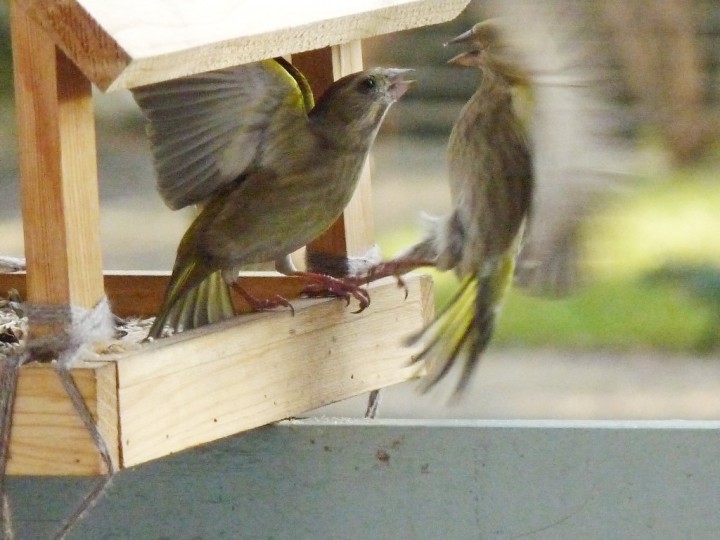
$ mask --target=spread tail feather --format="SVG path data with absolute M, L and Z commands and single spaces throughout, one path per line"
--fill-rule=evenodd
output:
M 210 274 L 196 286 L 186 286 L 192 281 L 193 268 L 186 270 L 186 280 L 178 280 L 178 285 L 172 284 L 168 289 L 165 304 L 166 309 L 157 316 L 147 337 L 159 338 L 167 325 L 175 331 L 186 330 L 225 320 L 234 316 L 235 312 L 232 302 L 230 288 L 224 280 L 221 271 L 217 271 Z
M 420 342 L 424 345 L 421 352 L 416 356 L 415 361 L 427 358 L 428 374 L 422 387 L 423 392 L 430 389 L 448 374 L 453 366 L 459 361 L 463 364 L 461 375 L 454 392 L 455 397 L 459 395 L 465 390 L 476 367 L 493 334 L 496 316 L 505 293 L 512 279 L 515 254 L 512 250 L 496 261 L 487 272 L 467 275 L 463 279 L 455 295 L 429 325 L 409 339 L 409 345 Z

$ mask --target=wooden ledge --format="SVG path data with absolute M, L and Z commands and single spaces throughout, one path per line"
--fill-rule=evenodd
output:
M 112 307 L 112 312 L 119 317 L 149 318 L 154 316 L 161 308 L 170 277 L 170 271 L 105 271 L 103 275 L 103 287 Z M 303 278 L 288 276 L 272 271 L 247 271 L 239 273 L 239 280 L 245 290 L 258 298 L 265 298 L 278 294 L 288 299 L 295 299 L 299 297 L 307 283 Z M 27 273 L 21 272 L 0 274 L 0 295 L 4 295 L 8 290 L 15 289 L 23 299 L 27 299 Z M 237 312 L 248 313 L 252 311 L 245 299 L 234 291 L 231 291 L 233 302 Z
M 344 0 L 340 2 L 266 0 L 261 3 L 238 0 L 209 0 L 204 2 L 181 0 L 14 0 L 51 38 L 94 84 L 103 90 L 134 87 L 177 77 L 271 57 L 306 51 L 415 27 L 444 22 L 457 16 L 470 0 Z
M 355 314 L 339 299 L 296 300 L 296 316 L 283 312 L 251 314 L 147 344 L 112 361 L 89 362 L 72 371 L 121 468 L 132 466 L 201 444 L 299 414 L 319 406 L 410 379 L 418 374 L 418 366 L 409 366 L 412 351 L 403 345 L 403 338 L 421 327 L 431 313 L 431 279 L 426 276 L 407 276 L 409 293 L 406 301 L 393 280 L 383 280 L 371 286 L 372 305 L 361 314 Z M 10 451 L 9 473 L 15 475 L 93 475 L 103 473 L 101 460 L 51 369 L 41 364 L 21 368 Z

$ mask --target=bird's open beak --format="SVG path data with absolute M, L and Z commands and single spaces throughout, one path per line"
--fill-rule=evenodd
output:
M 412 69 L 401 69 L 397 68 L 395 69 L 390 69 L 388 74 L 390 82 L 390 92 L 394 99 L 396 100 L 406 93 L 415 80 L 404 79 L 403 76 L 415 71 Z
M 484 54 L 484 50 L 476 40 L 476 35 L 473 28 L 457 36 L 444 44 L 444 46 L 455 44 L 463 44 L 468 43 L 472 44 L 471 50 L 459 54 L 447 61 L 448 64 L 469 67 L 477 66 L 480 56 Z
M 467 67 L 473 67 L 478 65 L 478 60 L 483 53 L 483 50 L 479 49 L 475 49 L 457 55 L 447 61 L 448 64 Z

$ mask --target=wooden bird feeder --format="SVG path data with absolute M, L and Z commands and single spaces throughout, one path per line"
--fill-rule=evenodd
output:
M 446 21 L 458 15 L 468 0 L 345 0 L 341 2 L 266 0 L 262 3 L 234 0 L 10 0 L 20 160 L 20 175 L 27 275 L 0 275 L 0 289 L 17 288 L 30 303 L 92 307 L 107 294 L 116 315 L 152 316 L 158 311 L 168 275 L 104 274 L 101 257 L 96 153 L 91 83 L 108 92 L 285 54 L 306 73 L 317 96 L 335 79 L 362 68 L 361 40 L 375 35 Z M 427 278 L 410 278 L 407 301 L 391 280 L 371 288 L 372 307 L 356 316 L 338 299 L 297 300 L 295 317 L 285 312 L 253 314 L 151 343 L 114 361 L 89 362 L 72 371 L 119 467 L 127 467 L 310 410 L 318 406 L 406 380 L 417 372 L 408 366 L 411 351 L 402 346 L 402 337 L 419 328 L 431 310 L 430 287 Z M 51 368 L 38 364 L 22 367 L 18 386 L 8 471 L 17 475 L 91 475 L 104 473 L 100 456 Z M 308 249 L 337 254 L 362 254 L 372 243 L 370 184 L 366 171 L 355 196 L 340 220 Z M 249 289 L 259 296 L 266 290 L 296 296 L 300 285 L 292 279 L 269 274 L 245 278 Z

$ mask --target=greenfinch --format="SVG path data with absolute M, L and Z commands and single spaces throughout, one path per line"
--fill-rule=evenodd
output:
M 171 209 L 198 203 L 202 209 L 182 238 L 162 307 L 147 337 L 158 338 L 167 323 L 176 330 L 192 328 L 234 315 L 228 285 L 236 287 L 253 305 L 267 305 L 247 295 L 235 281 L 240 266 L 273 260 L 282 273 L 295 272 L 288 255 L 324 232 L 342 212 L 352 196 L 369 149 L 390 106 L 406 92 L 411 82 L 405 79 L 406 69 L 374 68 L 344 77 L 333 83 L 314 106 L 309 86 L 302 75 L 285 60 L 271 59 L 137 88 L 133 95 L 147 119 L 159 191 Z M 287 304 L 282 298 L 267 300 Z
M 515 260 L 522 241 L 525 223 L 530 212 L 533 193 L 533 165 L 525 130 L 513 107 L 513 87 L 528 82 L 524 71 L 508 59 L 497 28 L 491 21 L 485 21 L 452 40 L 448 44 L 467 44 L 469 49 L 451 59 L 450 64 L 478 69 L 481 75 L 480 86 L 461 110 L 450 134 L 447 151 L 449 181 L 453 209 L 449 215 L 432 220 L 423 238 L 390 261 L 379 265 L 369 274 L 372 279 L 386 275 L 398 275 L 423 265 L 432 265 L 441 270 L 454 270 L 460 280 L 459 290 L 430 324 L 409 341 L 422 343 L 423 347 L 415 360 L 426 359 L 427 373 L 424 383 L 425 391 L 446 376 L 458 361 L 463 367 L 454 393 L 458 395 L 465 389 L 482 353 L 491 339 L 498 310 L 504 295 L 513 278 Z

